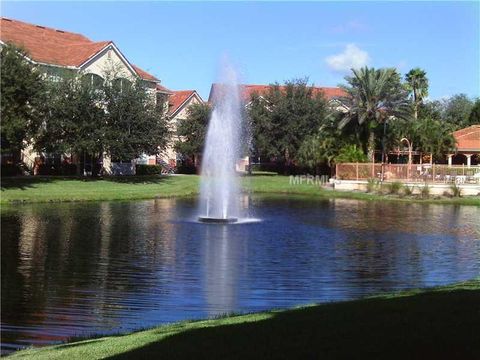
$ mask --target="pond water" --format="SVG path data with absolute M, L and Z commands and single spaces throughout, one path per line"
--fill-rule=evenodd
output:
M 179 320 L 201 318 L 233 312 L 247 312 L 305 304 L 357 298 L 371 294 L 408 288 L 440 285 L 473 278 L 480 275 L 480 208 L 471 206 L 433 205 L 341 200 L 312 200 L 308 198 L 246 197 L 242 199 L 244 209 L 263 221 L 234 225 L 199 224 L 193 221 L 198 207 L 195 199 L 161 199 L 145 201 L 20 205 L 3 211 L 1 218 L 2 252 L 1 295 L 2 346 L 3 352 L 31 345 L 39 346 L 64 341 L 70 337 L 123 332 Z

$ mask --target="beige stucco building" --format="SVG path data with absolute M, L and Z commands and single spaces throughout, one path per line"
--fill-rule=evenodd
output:
M 131 63 L 118 48 L 113 41 L 105 41 L 95 42 L 82 35 L 65 31 L 5 18 L 0 18 L 0 45 L 11 43 L 26 50 L 28 54 L 28 60 L 39 68 L 50 81 L 57 81 L 62 76 L 69 72 L 79 73 L 83 76 L 88 77 L 93 84 L 98 81 L 100 82 L 107 78 L 117 80 L 122 87 L 126 81 L 133 82 L 140 78 L 155 102 L 161 101 L 165 103 L 165 111 L 168 112 L 168 103 L 166 99 L 173 94 L 161 85 L 159 79 Z M 22 161 L 31 168 L 41 155 L 32 152 L 30 147 L 22 152 Z M 103 160 L 103 166 L 107 172 L 112 172 L 112 165 L 110 159 L 105 156 Z M 134 168 L 134 163 L 129 167 Z

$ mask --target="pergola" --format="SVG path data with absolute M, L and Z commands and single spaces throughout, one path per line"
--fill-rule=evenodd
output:
M 471 159 L 473 155 L 480 154 L 480 124 L 476 125 L 473 125 L 469 127 L 455 131 L 453 135 L 456 141 L 456 154 L 453 153 L 447 154 L 448 160 L 448 165 L 451 166 L 452 164 L 452 159 L 454 155 L 458 154 L 465 155 L 467 162 L 467 167 L 471 167 Z

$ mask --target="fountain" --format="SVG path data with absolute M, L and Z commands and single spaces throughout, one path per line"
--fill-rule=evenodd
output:
M 213 109 L 208 128 L 202 161 L 201 178 L 200 212 L 202 215 L 198 218 L 200 222 L 209 223 L 233 223 L 238 221 L 239 213 L 238 201 L 239 197 L 239 190 L 235 166 L 240 154 L 240 141 L 242 129 L 242 102 L 236 73 L 232 66 L 226 65 L 223 69 L 220 83 L 216 84 L 213 96 Z

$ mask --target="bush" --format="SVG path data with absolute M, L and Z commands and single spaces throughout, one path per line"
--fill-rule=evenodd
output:
M 160 175 L 162 172 L 162 166 L 160 165 L 153 165 L 137 164 L 136 167 L 136 175 Z
M 408 185 L 404 185 L 403 188 L 403 194 L 406 196 L 410 196 L 412 195 L 414 190 L 414 186 L 409 187 Z
M 23 174 L 21 169 L 18 165 L 12 164 L 2 164 L 1 167 L 1 176 L 15 176 Z
M 403 186 L 404 185 L 400 182 L 397 181 L 387 184 L 388 193 L 391 194 L 398 194 L 402 188 Z
M 428 198 L 430 195 L 430 188 L 426 183 L 421 189 L 421 194 L 422 198 Z
M 363 163 L 368 161 L 368 157 L 366 156 L 362 150 L 355 145 L 348 145 L 342 148 L 341 148 L 338 154 L 335 158 L 335 163 L 354 163 L 356 162 Z
M 462 191 L 460 187 L 456 184 L 452 184 L 450 187 L 451 192 L 453 197 L 461 197 L 461 191 Z
M 377 179 L 371 178 L 367 180 L 367 192 L 371 193 L 372 192 L 373 192 L 378 188 L 379 182 Z
M 182 162 L 183 163 L 177 163 L 176 172 L 180 174 L 196 174 L 197 172 L 197 171 L 196 167 L 192 164 L 190 164 Z

